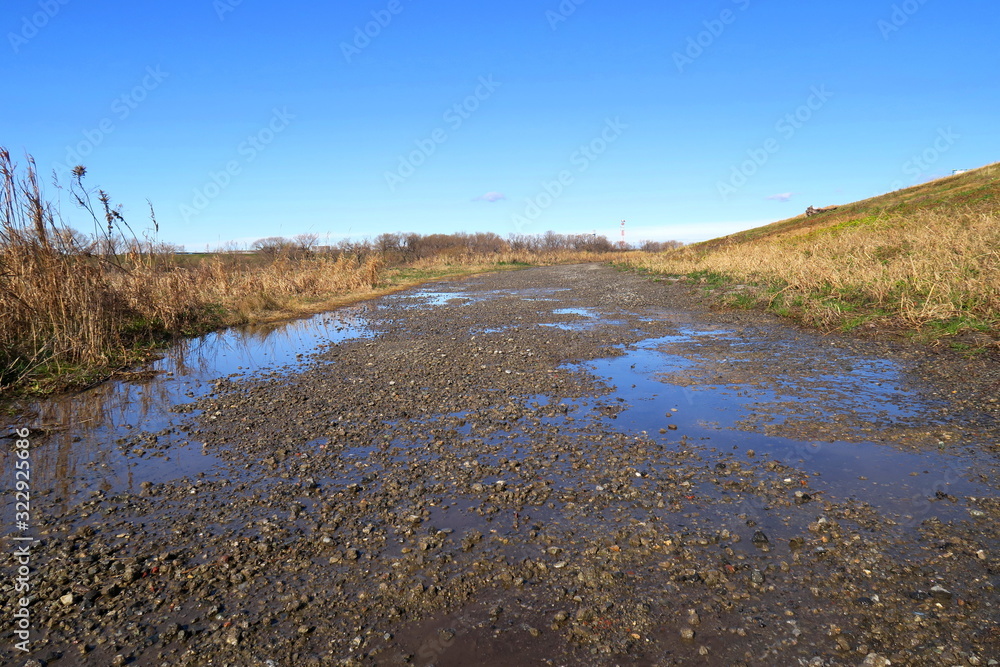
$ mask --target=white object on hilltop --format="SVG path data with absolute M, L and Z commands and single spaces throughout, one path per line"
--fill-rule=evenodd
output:
M 965 169 L 954 169 L 952 175 L 956 175 L 965 173 L 969 170 Z

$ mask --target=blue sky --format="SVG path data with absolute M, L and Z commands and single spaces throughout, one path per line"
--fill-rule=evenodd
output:
M 69 0 L 10 0 L 3 11 L 0 69 L 5 84 L 0 116 L 0 144 L 17 156 L 32 153 L 45 175 L 83 163 L 91 186 L 108 189 L 134 224 L 144 222 L 148 198 L 156 208 L 162 239 L 195 250 L 229 241 L 312 232 L 332 241 L 396 231 L 530 233 L 596 231 L 617 239 L 620 220 L 627 219 L 628 240 L 701 240 L 798 214 L 807 207 L 849 202 L 1000 159 L 999 10 L 986 0 L 812 3 L 753 0 L 719 0 L 701 3 L 583 0 L 478 3 L 417 0 L 373 0 L 326 4 L 251 0 L 180 0 L 164 4 Z M 64 195 L 61 211 L 69 222 L 88 228 Z

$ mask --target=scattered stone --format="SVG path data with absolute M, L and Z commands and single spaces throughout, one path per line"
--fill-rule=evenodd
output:
M 936 586 L 931 587 L 930 592 L 933 597 L 938 600 L 941 601 L 951 600 L 953 596 L 951 592 L 939 585 L 934 585 Z

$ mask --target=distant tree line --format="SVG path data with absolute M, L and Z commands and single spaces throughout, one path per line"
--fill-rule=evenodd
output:
M 660 242 L 647 240 L 642 242 L 639 249 L 646 252 L 656 253 L 669 251 L 678 249 L 684 246 L 684 243 L 674 240 L 664 241 Z
M 508 252 L 538 252 L 581 251 L 608 253 L 621 250 L 620 245 L 613 244 L 606 236 L 595 234 L 563 234 L 550 231 L 538 235 L 510 234 L 506 239 L 492 232 L 437 234 L 422 235 L 417 233 L 383 233 L 372 239 L 344 239 L 332 245 L 322 245 L 317 234 L 301 234 L 294 237 L 269 237 L 260 239 L 251 244 L 251 249 L 264 256 L 306 257 L 315 254 L 363 256 L 380 253 L 390 262 L 405 262 L 434 257 L 457 257 L 463 255 L 497 255 Z M 649 252 L 661 252 L 682 247 L 682 243 L 675 241 L 657 242 L 644 240 L 638 249 Z
M 552 231 L 548 231 L 543 234 L 537 235 L 512 234 L 507 238 L 512 250 L 518 251 L 541 252 L 566 250 L 600 252 L 611 252 L 617 249 L 604 235 L 590 234 L 560 234 Z

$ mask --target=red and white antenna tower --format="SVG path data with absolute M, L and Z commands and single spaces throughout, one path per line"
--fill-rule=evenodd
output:
M 625 229 L 626 221 L 622 219 L 621 224 L 621 238 L 620 245 L 623 250 L 627 247 L 626 244 L 626 238 Z

